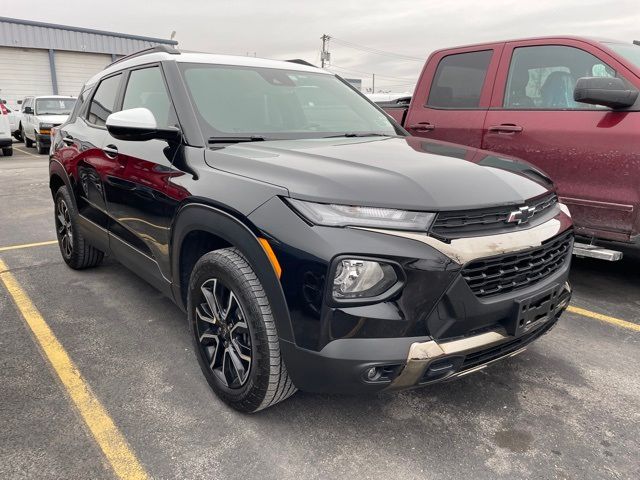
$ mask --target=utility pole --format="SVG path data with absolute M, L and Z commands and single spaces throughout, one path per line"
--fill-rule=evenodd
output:
M 330 52 L 327 51 L 328 43 L 331 38 L 329 35 L 323 34 L 321 38 L 322 42 L 321 59 L 320 57 L 321 63 L 321 68 L 325 68 L 325 62 L 329 62 L 330 60 Z
M 373 73 L 372 76 L 372 93 L 375 93 L 375 73 Z

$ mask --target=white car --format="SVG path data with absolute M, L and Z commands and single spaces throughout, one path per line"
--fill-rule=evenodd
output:
M 5 104 L 0 100 L 0 147 L 4 156 L 10 156 L 13 154 L 12 139 L 12 134 L 9 119 L 9 111 Z
M 42 154 L 47 153 L 50 145 L 50 132 L 52 128 L 60 125 L 66 121 L 74 106 L 76 101 L 76 97 L 64 96 L 41 96 L 39 97 L 26 97 L 23 102 L 21 112 L 22 112 L 20 132 L 26 146 L 31 147 L 35 144 L 38 153 Z

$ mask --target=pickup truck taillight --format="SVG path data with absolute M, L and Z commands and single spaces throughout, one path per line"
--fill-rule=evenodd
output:
M 0 102 L 0 114 L 3 115 L 8 115 L 9 113 L 8 109 L 6 107 L 3 103 Z

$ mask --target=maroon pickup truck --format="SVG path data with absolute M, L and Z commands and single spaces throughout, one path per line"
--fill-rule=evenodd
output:
M 571 37 L 552 37 L 491 43 L 440 50 L 430 55 L 422 71 L 413 97 L 379 104 L 413 135 L 476 147 L 521 158 L 541 168 L 555 181 L 562 201 L 569 206 L 578 234 L 586 239 L 586 243 L 578 246 L 579 254 L 612 260 L 621 258 L 620 252 L 592 246 L 598 239 L 639 245 L 640 239 L 640 45 L 634 43 Z

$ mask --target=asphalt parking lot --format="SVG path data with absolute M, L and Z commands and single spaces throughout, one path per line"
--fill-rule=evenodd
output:
M 211 392 L 196 362 L 184 316 L 171 302 L 124 267 L 109 259 L 98 269 L 76 272 L 66 267 L 55 243 L 44 243 L 55 239 L 46 157 L 17 143 L 13 157 L 0 157 L 0 258 L 52 331 L 126 443 L 125 448 L 138 460 L 141 474 L 153 478 L 260 479 L 443 479 L 447 478 L 502 479 L 640 479 L 640 254 L 629 250 L 618 263 L 575 258 L 572 276 L 574 289 L 573 312 L 567 312 L 557 327 L 520 355 L 465 378 L 426 389 L 374 397 L 356 397 L 298 394 L 278 406 L 248 417 L 225 407 Z M 60 381 L 6 285 L 0 285 L 0 425 L 0 478 L 115 478 L 104 449 L 72 400 L 74 394 Z

